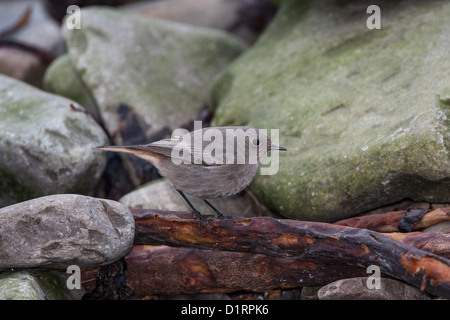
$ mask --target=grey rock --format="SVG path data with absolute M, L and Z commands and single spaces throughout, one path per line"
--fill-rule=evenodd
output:
M 450 44 L 448 37 L 450 26 L 447 22 L 450 11 L 450 2 L 432 1 L 384 2 L 382 6 L 382 29 L 370 31 L 366 26 L 368 5 L 362 2 L 308 1 L 287 0 L 283 2 L 276 17 L 256 43 L 222 73 L 214 86 L 213 95 L 217 106 L 213 125 L 247 125 L 259 128 L 279 129 L 280 145 L 289 150 L 281 155 L 278 174 L 271 176 L 257 176 L 250 187 L 256 196 L 270 209 L 286 217 L 304 220 L 336 221 L 405 199 L 430 202 L 450 202 L 450 139 L 449 130 L 450 80 L 448 76 Z
M 191 209 L 180 195 L 166 179 L 159 179 L 151 182 L 123 196 L 119 201 L 126 206 L 130 208 L 143 209 L 154 209 L 174 211 L 191 211 Z M 230 197 L 225 197 L 210 199 L 212 205 L 225 215 L 234 216 L 243 216 L 247 217 L 260 216 L 268 216 L 279 217 L 272 213 L 266 208 L 256 201 L 256 199 L 248 192 L 244 192 Z M 192 204 L 203 214 L 214 215 L 214 211 L 201 200 L 201 199 L 187 195 Z
M 68 54 L 63 54 L 53 61 L 51 65 L 46 70 L 43 82 L 43 86 L 46 91 L 66 97 L 82 105 L 86 110 L 92 114 L 97 121 L 101 121 L 101 118 L 95 101 L 86 87 L 81 78 L 74 68 L 71 62 Z
M 27 271 L 13 272 L 7 272 L 0 274 L 0 300 L 79 300 L 84 293 L 84 289 L 69 289 L 66 284 L 66 276 L 54 271 L 49 271 L 25 270 Z
M 0 74 L 3 74 L 25 82 L 35 86 L 41 88 L 44 74 L 46 67 L 39 58 L 34 54 L 13 48 L 4 47 L 0 49 Z
M 353 278 L 338 280 L 322 287 L 317 293 L 319 300 L 430 300 L 429 296 L 418 289 L 402 282 L 392 279 L 382 277 L 380 280 L 380 288 L 369 289 L 367 285 L 368 277 L 356 277 L 358 278 Z
M 6 30 L 16 24 L 28 7 L 31 11 L 30 19 L 26 25 L 7 37 L 9 39 L 13 39 L 18 42 L 34 46 L 56 55 L 63 53 L 65 49 L 64 40 L 61 33 L 59 24 L 49 16 L 41 0 L 9 0 L 1 2 L 0 19 L 0 30 Z
M 159 19 L 153 19 L 112 9 L 90 7 L 81 9 L 82 21 L 82 28 L 70 30 L 63 27 L 72 64 L 92 94 L 99 108 L 107 130 L 113 136 L 120 128 L 119 104 L 125 104 L 134 111 L 139 123 L 148 137 L 164 128 L 176 129 L 188 120 L 195 119 L 202 104 L 210 102 L 210 89 L 215 76 L 245 49 L 245 44 L 237 38 L 217 30 L 195 27 Z M 117 137 L 115 143 L 120 144 Z
M 450 221 L 444 221 L 442 222 L 441 222 L 431 226 L 424 229 L 423 232 L 430 233 L 437 232 L 450 233 Z
M 400 201 L 393 204 L 389 204 L 369 211 L 364 213 L 363 215 L 367 215 L 374 214 L 396 211 L 411 209 L 429 209 L 431 204 L 426 202 L 417 202 L 407 199 Z
M 250 1 L 247 0 L 172 0 L 168 1 L 148 1 L 140 2 L 122 7 L 122 9 L 150 17 L 169 20 L 200 27 L 214 28 L 225 31 L 229 31 L 230 27 L 234 25 L 238 20 L 239 16 L 238 12 Z M 245 26 L 239 26 L 234 30 L 230 30 L 233 34 L 250 43 L 254 42 L 259 35 Z
M 69 265 L 76 265 L 82 269 L 111 263 L 121 258 L 130 250 L 134 237 L 134 220 L 129 210 L 118 202 L 79 195 L 66 194 L 47 196 L 27 201 L 0 209 L 0 269 L 22 268 L 41 268 L 66 270 Z
M 0 207 L 40 196 L 64 192 L 89 194 L 99 179 L 106 165 L 106 155 L 99 152 L 92 152 L 93 147 L 106 144 L 108 140 L 105 133 L 92 117 L 83 112 L 83 108 L 71 100 L 39 90 L 22 82 L 0 75 Z M 74 111 L 71 107 L 72 103 L 80 112 Z

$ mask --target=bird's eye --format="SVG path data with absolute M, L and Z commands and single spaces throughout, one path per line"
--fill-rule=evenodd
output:
M 259 146 L 260 142 L 260 140 L 258 139 L 253 139 L 252 142 L 253 145 L 258 146 Z

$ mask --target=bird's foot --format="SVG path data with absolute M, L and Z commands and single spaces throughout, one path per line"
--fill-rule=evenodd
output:
M 207 219 L 205 215 L 201 214 L 199 211 L 194 209 L 192 212 L 194 216 L 196 216 L 198 219 L 198 227 L 201 228 L 201 223 L 202 221 L 208 224 L 210 224 L 210 223 Z
M 216 211 L 217 217 L 218 219 L 222 220 L 229 219 L 233 219 L 233 216 L 231 215 L 225 215 L 220 212 L 218 214 Z
M 225 219 L 225 215 L 220 212 L 221 211 L 216 211 L 217 218 L 223 220 L 221 219 Z
M 228 219 L 232 217 L 230 216 L 226 216 L 213 206 L 208 200 L 204 199 L 204 201 L 216 214 L 218 219 L 224 220 L 222 219 Z

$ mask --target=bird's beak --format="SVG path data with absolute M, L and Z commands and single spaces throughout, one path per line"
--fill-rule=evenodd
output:
M 272 150 L 287 151 L 287 149 L 283 147 L 274 145 L 272 143 L 271 147 L 271 151 Z

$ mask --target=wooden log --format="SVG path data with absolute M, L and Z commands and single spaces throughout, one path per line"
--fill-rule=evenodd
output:
M 242 252 L 236 252 L 166 246 L 162 245 L 134 245 L 132 249 L 125 257 L 126 267 L 124 274 L 127 284 L 133 289 L 134 295 L 138 297 L 162 294 L 167 295 L 209 293 L 217 292 L 224 293 L 240 291 L 263 292 L 275 289 L 324 285 L 339 279 L 367 275 L 365 270 L 344 265 L 327 265 L 287 258 Z M 95 280 L 97 269 L 83 271 L 83 280 L 86 291 L 92 291 L 95 287 Z
M 450 260 L 450 234 L 438 232 L 434 233 L 415 232 L 405 233 L 394 232 L 392 233 L 385 233 L 383 234 L 393 239 L 422 250 L 427 251 L 445 258 Z
M 242 252 L 236 252 L 163 246 L 165 245 L 135 245 L 129 253 L 124 257 L 127 267 L 124 272 L 126 281 L 133 289 L 135 296 L 211 293 L 216 292 L 252 291 L 257 292 L 301 286 L 320 286 L 341 279 L 367 275 L 366 270 L 341 264 L 322 264 L 287 258 Z M 450 258 L 450 234 L 413 232 L 411 233 L 389 233 L 385 235 L 393 239 L 426 251 Z M 99 268 L 83 270 L 83 280 L 85 289 L 90 292 L 95 288 L 97 272 Z
M 268 290 L 280 289 L 295 286 L 318 286 L 327 284 L 336 280 L 360 276 L 367 276 L 366 270 L 339 264 L 321 264 L 293 259 L 242 252 L 238 252 L 172 247 L 161 245 L 134 245 L 132 249 L 124 258 L 127 266 L 125 273 L 126 282 L 132 287 L 136 296 L 163 295 L 242 291 L 264 292 Z M 412 233 L 390 233 L 384 234 L 393 239 L 429 252 L 450 258 L 450 234 L 434 233 L 410 232 Z M 99 267 L 82 271 L 83 285 L 88 293 L 95 289 L 97 275 Z
M 146 293 L 150 290 L 155 293 L 159 293 L 162 289 L 166 294 L 189 293 L 247 291 L 260 292 L 274 289 L 321 285 L 340 279 L 364 274 L 364 270 L 343 265 L 323 265 L 312 262 L 302 261 L 290 258 L 270 256 L 245 252 L 234 252 L 203 249 L 177 248 L 165 246 L 134 246 L 132 252 L 125 258 L 128 266 L 126 275 L 128 282 L 134 289 L 136 294 Z M 152 259 L 152 263 L 145 263 L 148 259 Z
M 135 216 L 135 244 L 159 244 L 197 248 L 242 252 L 249 252 L 291 258 L 325 264 L 330 263 L 345 264 L 366 269 L 370 265 L 377 265 L 386 274 L 406 282 L 434 295 L 450 299 L 450 260 L 399 242 L 375 231 L 317 222 L 308 222 L 284 219 L 276 219 L 268 217 L 216 219 L 211 217 L 199 227 L 198 222 L 190 213 L 132 209 Z
M 335 224 L 344 226 L 368 229 L 380 232 L 394 232 L 419 230 L 443 221 L 450 221 L 450 208 L 438 208 L 430 210 L 426 210 L 422 209 L 394 211 L 381 214 L 376 214 L 351 218 L 336 222 Z M 415 222 L 417 216 L 421 217 Z

